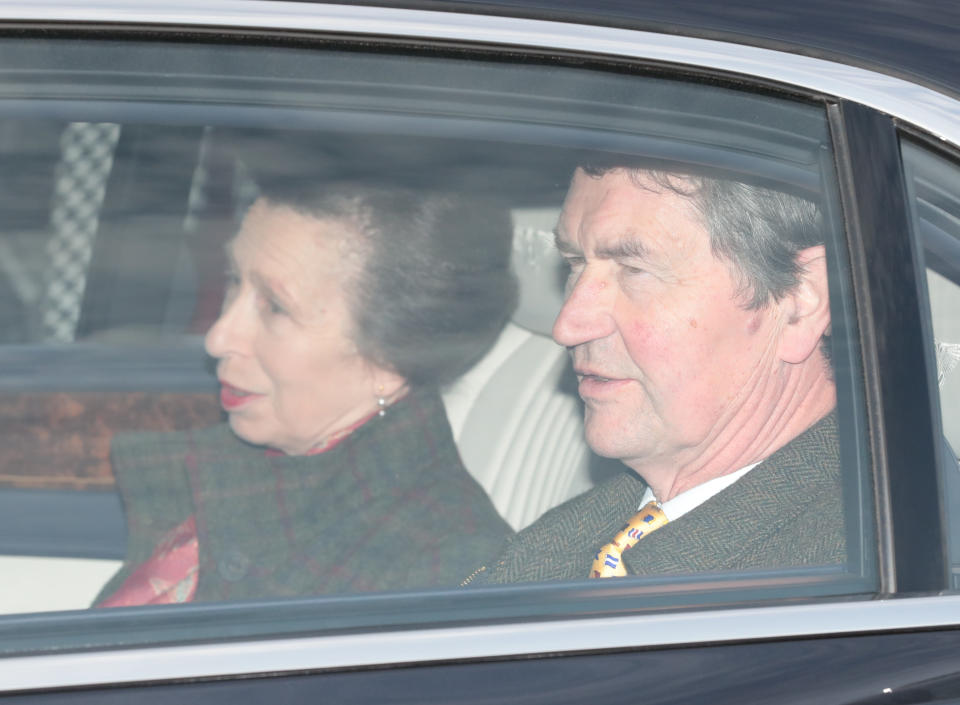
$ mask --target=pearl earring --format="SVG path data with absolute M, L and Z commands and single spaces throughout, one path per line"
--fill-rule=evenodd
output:
M 387 404 L 386 400 L 383 395 L 383 385 L 379 385 L 378 406 L 379 406 L 378 415 L 381 417 L 385 416 Z

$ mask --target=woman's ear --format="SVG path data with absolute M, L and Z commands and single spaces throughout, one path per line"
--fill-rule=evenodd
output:
M 783 321 L 779 344 L 779 358 L 785 362 L 794 364 L 804 362 L 817 350 L 823 336 L 830 329 L 830 311 L 825 249 L 821 244 L 799 251 L 796 260 L 801 270 L 799 284 L 779 302 Z
M 378 398 L 383 397 L 389 402 L 393 401 L 405 392 L 406 384 L 405 378 L 390 370 L 377 366 L 371 364 L 374 396 Z

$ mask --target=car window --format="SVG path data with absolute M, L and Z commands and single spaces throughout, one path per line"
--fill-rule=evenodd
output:
M 914 227 L 922 244 L 925 258 L 936 372 L 943 437 L 942 452 L 942 481 L 949 534 L 951 561 L 954 588 L 960 587 L 960 467 L 957 462 L 957 450 L 960 446 L 960 381 L 956 366 L 960 360 L 960 239 L 960 192 L 956 188 L 958 168 L 954 162 L 910 141 L 904 141 L 902 150 Z
M 233 635 L 287 629 L 262 616 L 295 598 L 309 600 L 314 620 L 364 596 L 443 594 L 451 614 L 461 619 L 477 596 L 493 614 L 528 614 L 530 588 L 569 588 L 610 566 L 623 582 L 598 580 L 599 598 L 656 608 L 859 594 L 876 589 L 870 468 L 863 438 L 861 374 L 830 133 L 823 103 L 710 82 L 566 65 L 412 53 L 199 43 L 10 41 L 0 44 L 0 151 L 6 161 L 0 240 L 0 406 L 6 435 L 0 473 L 5 571 L 19 577 L 0 605 L 5 613 L 94 608 L 83 617 L 122 625 L 125 608 L 152 605 L 159 625 L 183 602 L 257 605 L 258 618 L 232 623 Z M 136 629 L 132 641 L 205 638 L 225 625 L 214 620 L 167 630 Z M 646 520 L 651 496 L 664 523 L 657 538 L 636 544 Z M 633 545 L 624 553 L 604 553 L 623 531 Z M 662 546 L 642 562 L 630 557 L 654 544 Z M 749 508 L 742 526 L 727 522 Z

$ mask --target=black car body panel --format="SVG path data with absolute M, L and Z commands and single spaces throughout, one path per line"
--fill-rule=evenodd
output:
M 960 59 L 956 51 L 956 37 L 960 29 L 960 6 L 950 0 L 845 0 L 838 2 L 819 0 L 797 3 L 784 1 L 734 0 L 721 5 L 689 0 L 663 3 L 652 0 L 598 0 L 587 5 L 569 0 L 464 0 L 380 2 L 362 0 L 355 4 L 386 7 L 404 7 L 438 11 L 461 12 L 586 24 L 714 39 L 802 54 L 863 67 L 916 81 L 952 94 L 960 95 Z
M 38 705 L 67 702 L 85 705 L 136 702 L 151 705 L 187 699 L 192 702 L 252 704 L 267 701 L 282 705 L 320 700 L 349 705 L 382 701 L 386 697 L 398 705 L 437 705 L 454 702 L 470 705 L 530 704 L 573 705 L 600 700 L 611 703 L 655 702 L 665 705 L 698 702 L 734 705 L 740 703 L 789 705 L 811 703 L 858 705 L 955 702 L 960 696 L 960 679 L 955 654 L 960 645 L 960 630 L 942 630 L 926 632 L 767 642 L 527 659 L 357 670 L 293 676 L 270 675 L 239 681 L 216 681 L 171 685 L 160 683 L 72 693 L 54 692 L 7 696 L 4 702 Z

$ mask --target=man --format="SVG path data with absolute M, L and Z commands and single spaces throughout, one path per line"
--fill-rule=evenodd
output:
M 836 394 L 829 359 L 830 311 L 821 219 L 815 204 L 791 195 L 734 181 L 625 167 L 577 169 L 556 230 L 556 244 L 570 267 L 565 303 L 556 320 L 552 336 L 570 352 L 584 403 L 586 440 L 598 455 L 618 458 L 631 470 L 556 508 L 509 541 L 503 554 L 479 576 L 483 583 L 753 569 L 844 562 L 845 550 L 835 413 Z

